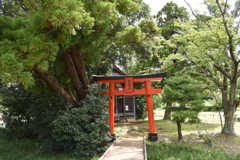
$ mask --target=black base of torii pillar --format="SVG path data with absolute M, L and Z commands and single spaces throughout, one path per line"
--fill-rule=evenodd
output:
M 110 133 L 112 136 L 112 141 L 116 140 L 116 136 L 114 130 L 114 120 L 115 100 L 115 96 L 120 95 L 136 95 L 145 94 L 146 96 L 148 115 L 149 129 L 148 140 L 153 141 L 157 141 L 158 139 L 158 135 L 156 131 L 154 119 L 153 105 L 152 98 L 152 94 L 162 93 L 162 89 L 156 89 L 151 87 L 151 81 L 157 81 L 162 80 L 162 78 L 166 76 L 166 72 L 161 72 L 163 73 L 149 74 L 145 75 L 123 76 L 93 76 L 93 78 L 96 82 L 101 83 L 109 83 L 109 90 L 107 94 L 110 98 L 109 104 L 109 108 L 108 113 L 109 111 L 109 117 Z M 144 83 L 144 88 L 140 89 L 134 89 L 134 84 L 139 82 Z M 116 83 L 120 83 L 124 84 L 125 88 L 124 90 L 117 90 L 115 85 Z
M 158 134 L 156 133 L 148 133 L 148 140 L 151 141 L 158 141 Z

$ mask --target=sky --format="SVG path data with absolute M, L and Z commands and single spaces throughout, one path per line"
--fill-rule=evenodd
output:
M 178 4 L 179 6 L 183 6 L 188 9 L 189 13 L 190 11 L 190 10 L 186 3 L 185 4 L 184 0 L 142 0 L 150 6 L 152 11 L 151 13 L 152 15 L 156 15 L 159 10 L 168 2 L 174 1 L 173 2 Z M 186 0 L 191 6 L 194 11 L 197 10 L 201 11 L 202 12 L 207 11 L 206 6 L 201 4 L 204 0 Z M 234 5 L 236 1 L 237 0 L 228 0 L 228 3 L 232 5 Z

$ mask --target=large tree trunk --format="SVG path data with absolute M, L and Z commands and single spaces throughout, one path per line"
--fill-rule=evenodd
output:
M 172 106 L 172 103 L 168 102 L 166 105 L 166 107 L 164 115 L 163 120 L 171 120 L 171 109 L 168 108 Z
M 230 84 L 230 88 L 228 91 L 227 83 L 225 80 L 225 84 L 222 90 L 222 100 L 224 112 L 225 121 L 224 126 L 222 130 L 222 133 L 227 135 L 230 136 L 234 136 L 236 135 L 234 129 L 234 125 L 235 113 L 237 105 L 238 104 L 236 100 L 236 93 L 237 85 L 236 81 L 231 81 Z
M 67 90 L 63 88 L 63 87 L 58 80 L 58 79 L 51 74 L 44 72 L 42 72 L 37 68 L 36 67 L 33 69 L 35 73 L 41 77 L 53 91 L 59 94 L 63 95 L 64 99 L 68 101 L 74 105 L 74 107 L 79 107 L 79 101 L 80 101 L 85 98 L 85 94 L 84 89 L 85 91 L 88 87 L 88 78 L 85 69 L 84 61 L 82 56 L 80 52 L 80 46 L 76 45 L 77 46 L 72 46 L 67 50 L 66 50 L 62 53 L 67 71 L 71 80 L 72 86 L 71 90 Z
M 76 96 L 76 98 L 78 101 L 84 99 L 84 93 L 83 84 L 78 76 L 74 63 L 72 58 L 71 53 L 70 51 L 67 51 L 63 52 L 64 59 L 67 69 L 69 75 L 73 86 L 73 90 Z
M 234 125 L 235 114 L 235 110 L 234 108 L 229 106 L 229 108 L 227 112 L 225 113 L 224 111 L 225 121 L 224 126 L 222 130 L 222 133 L 227 135 L 230 136 L 235 136 Z
M 45 72 L 41 72 L 40 70 L 35 67 L 33 70 L 38 76 L 42 78 L 42 80 L 46 82 L 49 87 L 56 93 L 57 93 L 63 96 L 65 100 L 69 101 L 71 103 L 75 106 L 78 106 L 78 104 L 75 98 L 65 90 L 58 80 L 57 78 L 50 74 Z
M 71 47 L 72 59 L 73 57 L 74 65 L 76 66 L 76 70 L 80 79 L 81 80 L 83 85 L 83 89 L 86 90 L 88 87 L 89 82 L 88 77 L 86 73 L 84 61 L 81 53 L 80 52 L 80 46 L 78 45 Z
M 181 129 L 181 122 L 180 121 L 176 121 L 178 130 L 178 141 L 181 141 L 183 139 Z
M 76 45 L 77 46 L 71 46 L 70 49 L 67 50 L 63 52 L 64 61 L 67 68 L 68 73 L 71 79 L 71 80 L 73 87 L 74 92 L 76 96 L 76 99 L 79 101 L 85 98 L 85 96 L 84 89 L 85 91 L 88 87 L 88 79 L 86 74 L 84 62 L 82 56 L 80 52 L 80 46 Z

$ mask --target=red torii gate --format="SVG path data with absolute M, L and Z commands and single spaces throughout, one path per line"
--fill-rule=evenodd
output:
M 152 94 L 162 93 L 162 89 L 158 89 L 152 88 L 150 82 L 153 81 L 157 81 L 162 80 L 162 78 L 166 76 L 166 72 L 162 72 L 160 73 L 152 74 L 128 76 L 123 75 L 119 76 L 98 76 L 94 75 L 93 78 L 96 82 L 101 83 L 109 83 L 109 90 L 107 94 L 110 98 L 109 105 L 109 117 L 110 133 L 115 141 L 116 137 L 114 130 L 114 118 L 115 100 L 115 96 L 120 95 L 134 95 L 145 94 L 146 96 L 148 114 L 149 130 L 148 139 L 152 141 L 157 141 L 158 137 L 155 126 L 153 109 Z M 144 88 L 140 89 L 134 89 L 134 83 L 140 83 L 138 82 L 143 82 L 144 84 Z M 125 90 L 117 90 L 115 86 L 116 83 L 120 83 L 125 84 Z

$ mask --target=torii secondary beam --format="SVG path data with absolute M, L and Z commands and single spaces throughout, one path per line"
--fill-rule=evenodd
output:
M 148 139 L 152 141 L 157 141 L 158 137 L 155 126 L 153 108 L 152 98 L 152 94 L 162 93 L 162 89 L 158 89 L 152 88 L 150 82 L 153 81 L 158 81 L 162 80 L 162 78 L 166 76 L 166 72 L 162 72 L 162 73 L 151 74 L 141 75 L 136 75 L 130 76 L 126 75 L 122 76 L 98 76 L 94 75 L 93 78 L 96 82 L 101 83 L 109 83 L 109 90 L 107 94 L 106 95 L 110 96 L 109 109 L 109 118 L 110 132 L 113 136 L 113 140 L 117 139 L 116 138 L 114 131 L 114 118 L 115 100 L 115 96 L 118 95 L 134 95 L 145 94 L 146 96 L 148 114 L 149 130 L 149 134 Z M 144 83 L 144 88 L 140 89 L 134 89 L 134 83 L 138 83 L 140 82 Z M 123 90 L 117 90 L 115 86 L 116 83 L 120 83 L 125 84 L 125 89 Z

